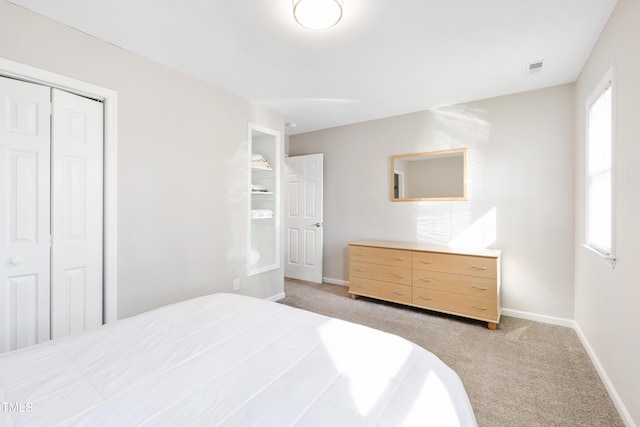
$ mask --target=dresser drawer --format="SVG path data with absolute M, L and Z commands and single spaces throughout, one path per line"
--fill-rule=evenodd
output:
M 416 306 L 446 312 L 453 314 L 458 314 L 480 319 L 497 322 L 498 318 L 498 312 L 496 300 L 467 295 L 458 294 L 430 289 L 414 287 L 412 290 L 412 304 Z
M 359 295 L 467 317 L 487 322 L 488 329 L 495 329 L 500 319 L 500 261 L 501 251 L 492 249 L 480 249 L 459 251 L 445 246 L 371 240 L 353 241 L 349 246 L 349 291 L 351 298 L 356 299 Z
M 497 279 L 459 275 L 434 271 L 422 270 L 413 270 L 412 275 L 412 285 L 415 287 L 446 291 L 461 294 L 481 297 L 496 300 L 497 296 Z
M 412 264 L 412 255 L 411 251 L 400 250 L 361 246 L 349 246 L 349 258 L 351 261 L 355 261 L 410 268 Z
M 497 279 L 497 260 L 494 258 L 437 253 L 425 252 L 414 252 L 412 265 L 414 270 L 422 270 L 437 271 L 479 277 L 483 277 Z
M 352 277 L 358 277 L 390 282 L 407 285 L 411 285 L 412 276 L 410 267 L 396 267 L 387 265 L 373 264 L 363 262 L 351 261 L 349 265 L 349 269 L 350 281 Z
M 349 292 L 354 294 L 371 297 L 379 299 L 406 304 L 411 304 L 412 300 L 412 291 L 411 286 L 356 277 L 351 277 L 349 284 Z

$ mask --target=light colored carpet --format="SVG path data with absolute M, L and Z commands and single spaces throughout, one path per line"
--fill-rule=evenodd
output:
M 343 286 L 311 283 L 285 279 L 285 297 L 278 302 L 295 307 L 365 325 L 404 337 L 432 352 L 459 374 L 470 398 L 479 426 L 625 426 L 622 421 L 594 367 L 574 330 L 568 328 L 503 316 L 497 330 L 489 330 L 485 323 L 365 298 L 351 299 Z

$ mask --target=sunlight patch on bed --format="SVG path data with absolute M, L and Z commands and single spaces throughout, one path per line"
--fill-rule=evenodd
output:
M 319 331 L 323 345 L 336 367 L 342 375 L 349 379 L 350 393 L 359 413 L 363 416 L 367 415 L 381 398 L 386 394 L 394 379 L 409 357 L 412 347 L 410 343 L 392 335 L 385 335 L 382 340 L 378 331 L 353 324 L 332 320 L 319 327 Z M 373 377 L 370 372 L 377 372 Z
M 403 422 L 403 425 L 436 425 L 440 426 L 449 425 L 460 425 L 460 421 L 457 415 L 456 409 L 447 388 L 438 375 L 434 372 L 430 372 L 421 389 L 417 394 L 415 399 Z

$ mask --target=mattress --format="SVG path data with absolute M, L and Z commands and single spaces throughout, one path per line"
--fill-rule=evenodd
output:
M 168 306 L 104 326 L 91 332 L 59 339 L 0 355 L 0 426 L 42 426 L 65 425 L 109 426 L 167 425 L 198 426 L 410 426 L 475 426 L 476 422 L 468 397 L 457 374 L 430 352 L 402 338 L 366 327 L 263 300 L 231 294 L 214 294 Z

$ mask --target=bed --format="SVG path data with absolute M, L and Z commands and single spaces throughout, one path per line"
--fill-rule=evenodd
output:
M 112 323 L 90 332 L 60 339 L 0 355 L 0 426 L 51 426 L 55 425 L 122 426 L 155 425 L 298 426 L 476 426 L 475 417 L 462 383 L 457 374 L 431 353 L 405 339 L 373 329 L 272 302 L 238 295 L 221 293 L 185 301 Z

